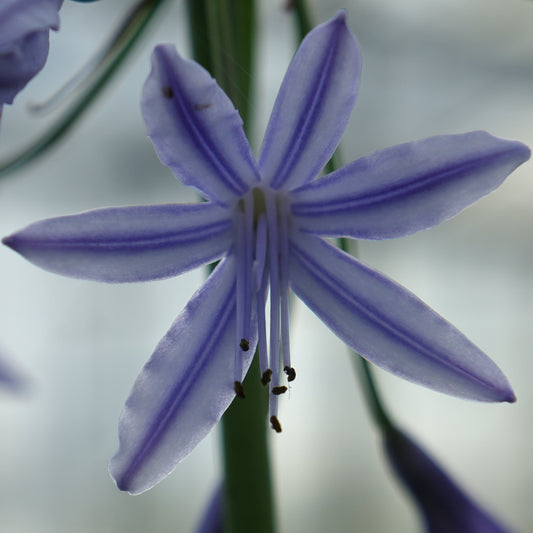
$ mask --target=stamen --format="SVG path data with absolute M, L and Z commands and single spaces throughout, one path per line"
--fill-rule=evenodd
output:
M 265 194 L 268 229 L 268 263 L 270 283 L 270 359 L 270 367 L 272 370 L 272 380 L 270 384 L 272 394 L 269 394 L 269 409 L 270 419 L 272 426 L 277 432 L 281 432 L 281 426 L 277 418 L 278 400 L 278 396 L 273 392 L 280 386 L 279 380 L 280 338 L 280 317 L 279 256 L 278 223 L 278 217 L 275 193 L 271 192 L 270 194 Z
M 245 397 L 243 386 L 241 382 L 239 381 L 235 381 L 234 384 L 234 390 L 237 396 L 238 397 L 244 399 Z
M 265 387 L 271 380 L 272 372 L 272 370 L 271 369 L 267 369 L 262 373 L 261 382 Z
M 234 373 L 234 379 L 235 383 L 240 382 L 242 378 L 242 353 L 240 344 L 242 339 L 247 337 L 244 326 L 245 322 L 245 317 L 246 281 L 247 275 L 246 271 L 245 250 L 245 228 L 244 224 L 245 218 L 242 212 L 238 210 L 235 215 L 235 229 L 236 237 L 235 250 L 237 266 L 236 279 L 236 319 L 235 342 Z
M 270 419 L 271 425 L 273 430 L 274 429 L 277 433 L 281 433 L 282 431 L 281 425 L 279 421 L 276 416 L 271 416 Z
M 286 392 L 289 389 L 285 386 L 277 386 L 272 388 L 272 394 L 276 395 L 280 395 Z
M 284 366 L 284 371 L 287 376 L 287 380 L 290 382 L 294 381 L 296 377 L 296 372 L 294 368 L 288 366 Z
M 272 194 L 267 194 L 266 198 L 268 233 L 268 256 L 270 281 L 270 367 L 272 370 L 273 386 L 279 386 L 279 352 L 280 314 L 279 275 L 279 266 L 278 229 L 276 205 L 276 197 Z
M 244 199 L 245 209 L 244 216 L 245 232 L 244 230 L 245 248 L 245 255 L 244 259 L 245 263 L 245 309 L 243 329 L 244 333 L 243 338 L 249 338 L 249 332 L 251 316 L 251 311 L 253 300 L 253 293 L 255 289 L 255 285 L 253 281 L 254 243 L 254 198 L 253 194 L 248 194 Z
M 267 222 L 264 213 L 260 213 L 257 220 L 256 239 L 256 249 L 255 253 L 256 263 L 256 286 L 260 287 L 262 283 L 265 269 L 267 244 Z
M 284 368 L 291 368 L 289 331 L 289 277 L 288 273 L 289 269 L 288 212 L 289 207 L 285 198 L 280 197 L 278 207 L 280 212 L 279 223 L 280 259 L 280 284 L 281 330 L 281 342 Z
M 242 351 L 248 351 L 250 347 L 249 342 L 251 310 L 253 299 L 252 278 L 253 256 L 254 252 L 253 245 L 253 195 L 249 194 L 244 197 L 239 205 L 245 210 L 237 209 L 235 215 L 235 232 L 236 238 L 235 251 L 237 263 L 236 284 L 236 319 L 234 376 L 235 382 L 241 382 L 243 371 L 243 360 Z
M 256 266 L 256 307 L 258 326 L 258 345 L 260 361 L 260 369 L 263 376 L 262 381 L 264 385 L 270 381 L 271 370 L 268 377 L 268 381 L 264 382 L 263 379 L 268 369 L 268 358 L 266 334 L 266 321 L 265 316 L 266 296 L 268 280 L 268 273 L 265 266 L 267 243 L 267 224 L 265 216 L 262 212 L 257 221 L 256 249 L 255 253 L 256 261 L 255 268 Z

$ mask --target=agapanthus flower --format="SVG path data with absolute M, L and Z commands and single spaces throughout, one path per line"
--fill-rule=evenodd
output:
M 439 136 L 382 150 L 317 179 L 339 142 L 356 97 L 360 68 L 359 49 L 342 13 L 309 33 L 294 56 L 278 95 L 257 162 L 245 136 L 240 117 L 227 96 L 199 64 L 181 57 L 170 44 L 154 48 L 152 69 L 144 87 L 142 109 L 148 132 L 159 156 L 181 182 L 196 189 L 207 201 L 202 203 L 110 208 L 36 222 L 3 241 L 38 266 L 63 275 L 116 283 L 166 278 L 220 258 L 219 264 L 170 327 L 136 381 L 119 422 L 120 447 L 109 466 L 118 487 L 136 494 L 148 489 L 173 470 L 218 421 L 235 396 L 245 396 L 241 383 L 258 346 L 263 383 L 269 385 L 270 421 L 275 431 L 282 431 L 277 414 L 279 396 L 296 376 L 289 351 L 289 287 L 304 301 L 341 340 L 370 361 L 402 377 L 449 394 L 484 401 L 515 401 L 511 387 L 496 365 L 454 327 L 402 287 L 321 238 L 339 236 L 377 240 L 408 235 L 446 220 L 497 187 L 511 171 L 529 157 L 529 149 L 521 143 L 496 138 L 484 132 Z M 270 315 L 267 340 L 266 308 Z
M 0 114 L 4 104 L 11 104 L 16 96 L 26 85 L 43 67 L 47 59 L 49 47 L 49 33 L 51 29 L 57 30 L 59 26 L 59 17 L 58 13 L 63 0 L 1 0 L 0 5 Z
M 466 495 L 432 458 L 404 433 L 390 426 L 384 433 L 384 444 L 387 455 L 395 472 L 412 495 L 423 517 L 427 533 L 453 533 L 457 532 L 480 533 L 509 533 L 509 530 L 505 528 Z

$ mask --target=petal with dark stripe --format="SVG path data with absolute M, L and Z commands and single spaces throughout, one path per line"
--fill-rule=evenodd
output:
M 215 425 L 235 397 L 234 386 L 235 298 L 235 262 L 231 255 L 219 265 L 200 289 L 192 298 L 159 344 L 139 376 L 127 401 L 119 423 L 120 448 L 110 462 L 110 472 L 120 489 L 135 494 L 146 491 L 171 472 L 175 467 Z M 257 326 L 255 322 L 249 350 L 243 353 L 245 373 L 248 368 L 255 349 Z
M 89 211 L 81 214 L 44 220 L 33 224 L 1 241 L 38 266 L 56 273 L 72 277 L 108 282 L 131 282 L 158 279 L 173 276 L 195 267 L 218 259 L 230 250 L 232 223 L 225 208 L 209 203 L 195 204 L 176 204 L 111 208 Z
M 385 239 L 405 236 L 436 225 L 452 217 L 498 187 L 513 170 L 529 158 L 530 149 L 521 143 L 494 137 L 485 132 L 477 131 L 464 134 L 437 136 L 384 149 L 354 162 L 292 193 L 291 210 L 297 226 L 304 231 L 327 236 L 348 236 L 361 239 Z
M 406 289 L 317 237 L 299 234 L 292 239 L 290 257 L 290 277 L 293 290 L 341 340 L 365 358 L 388 371 L 401 377 L 441 392 L 460 397 L 483 401 L 515 401 L 514 394 L 506 378 L 494 363 L 459 331 Z
M 327 163 L 340 140 L 355 102 L 361 63 L 357 42 L 347 26 L 345 12 L 341 10 L 335 18 L 311 31 L 302 42 L 288 69 L 276 100 L 262 146 L 259 162 L 263 179 L 275 189 L 289 190 L 302 185 L 316 177 Z
M 144 87 L 142 102 L 142 110 L 148 133 L 161 161 L 170 168 L 181 182 L 196 189 L 200 194 L 214 202 L 226 204 L 234 202 L 260 180 L 255 160 L 243 130 L 242 121 L 230 100 L 207 71 L 195 62 L 182 58 L 171 45 L 160 45 L 155 48 L 152 57 L 152 69 Z

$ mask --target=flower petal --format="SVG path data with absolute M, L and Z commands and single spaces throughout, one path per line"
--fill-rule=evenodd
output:
M 514 169 L 530 157 L 530 149 L 521 143 L 494 137 L 485 132 L 479 131 L 465 134 L 437 136 L 388 148 L 362 158 L 294 192 L 291 208 L 296 224 L 302 231 L 331 236 L 348 236 L 361 239 L 383 239 L 405 236 L 430 227 L 450 218 L 499 186 Z
M 0 7 L 0 113 L 3 104 L 11 104 L 17 94 L 44 66 L 48 54 L 49 44 L 49 29 L 57 30 L 59 26 L 59 18 L 58 13 L 62 0 L 2 0 Z
M 52 29 L 57 30 L 59 26 L 59 19 L 58 12 L 62 4 L 62 0 L 2 0 L 0 7 L 0 54 L 5 53 L 10 49 L 12 44 L 17 42 L 20 39 L 36 31 Z
M 109 282 L 130 282 L 157 279 L 173 276 L 200 265 L 217 259 L 227 252 L 231 244 L 231 220 L 226 209 L 211 203 L 195 204 L 176 204 L 111 208 L 90 211 L 77 215 L 49 219 L 32 224 L 2 241 L 30 261 L 44 269 L 67 276 Z
M 451 395 L 483 401 L 515 401 L 514 395 L 506 378 L 492 361 L 455 328 L 404 288 L 324 241 L 313 236 L 301 234 L 294 237 L 291 242 L 290 276 L 292 289 L 346 344 L 373 363 L 401 377 Z
M 155 47 L 152 57 L 152 70 L 144 86 L 142 108 L 147 130 L 162 163 L 169 166 L 178 179 L 197 190 L 205 197 L 215 202 L 227 204 L 231 203 L 259 181 L 259 176 L 256 163 L 242 127 L 242 121 L 230 100 L 206 70 L 196 63 L 182 58 L 170 44 Z
M 17 46 L 17 50 L 6 54 L 0 54 L 0 113 L 4 104 L 12 104 L 16 96 L 26 85 L 43 67 L 47 59 L 49 46 L 49 40 L 48 31 L 36 32 L 24 38 Z
M 426 530 L 430 533 L 469 532 L 470 533 L 505 533 L 509 531 L 499 524 L 467 496 L 432 458 L 405 434 L 391 426 L 385 430 L 384 443 L 386 453 L 395 472 L 414 498 L 425 520 Z
M 361 64 L 359 50 L 355 38 L 346 25 L 345 11 L 339 11 L 335 18 L 311 31 L 302 42 L 288 69 L 276 100 L 263 143 L 259 164 L 263 178 L 274 188 L 289 190 L 300 186 L 316 177 L 330 158 L 338 144 L 346 125 L 355 101 Z
M 172 471 L 175 467 L 215 425 L 235 397 L 234 387 L 235 297 L 235 261 L 231 255 L 221 263 L 189 302 L 160 343 L 139 376 L 127 401 L 119 423 L 120 448 L 110 462 L 110 472 L 120 489 L 136 494 L 149 489 Z M 250 350 L 243 353 L 244 361 L 243 368 L 247 371 L 255 349 L 257 324 L 250 342 Z

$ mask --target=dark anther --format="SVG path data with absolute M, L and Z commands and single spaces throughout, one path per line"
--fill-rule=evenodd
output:
M 164 97 L 169 99 L 173 98 L 173 92 L 171 88 L 172 87 L 166 86 L 162 88 L 162 92 L 164 96 Z
M 261 383 L 265 386 L 271 381 L 272 371 L 271 369 L 266 369 L 261 378 Z
M 248 351 L 250 347 L 249 341 L 243 338 L 242 338 L 240 342 L 240 346 L 243 351 Z
M 234 390 L 236 394 L 239 398 L 245 398 L 245 396 L 243 386 L 241 382 L 239 381 L 235 381 L 234 384 Z
M 285 386 L 277 386 L 272 388 L 272 393 L 275 395 L 279 395 L 284 393 L 287 391 L 287 387 Z
M 280 433 L 282 430 L 280 423 L 276 416 L 271 416 L 270 419 L 271 425 L 274 430 L 278 433 Z
M 284 367 L 284 372 L 285 372 L 287 376 L 287 380 L 290 382 L 295 380 L 296 376 L 296 373 L 294 368 L 287 366 Z
M 276 433 L 281 433 L 281 424 L 280 424 L 277 416 L 271 416 L 270 418 L 270 422 L 272 425 L 272 429 L 276 431 Z

